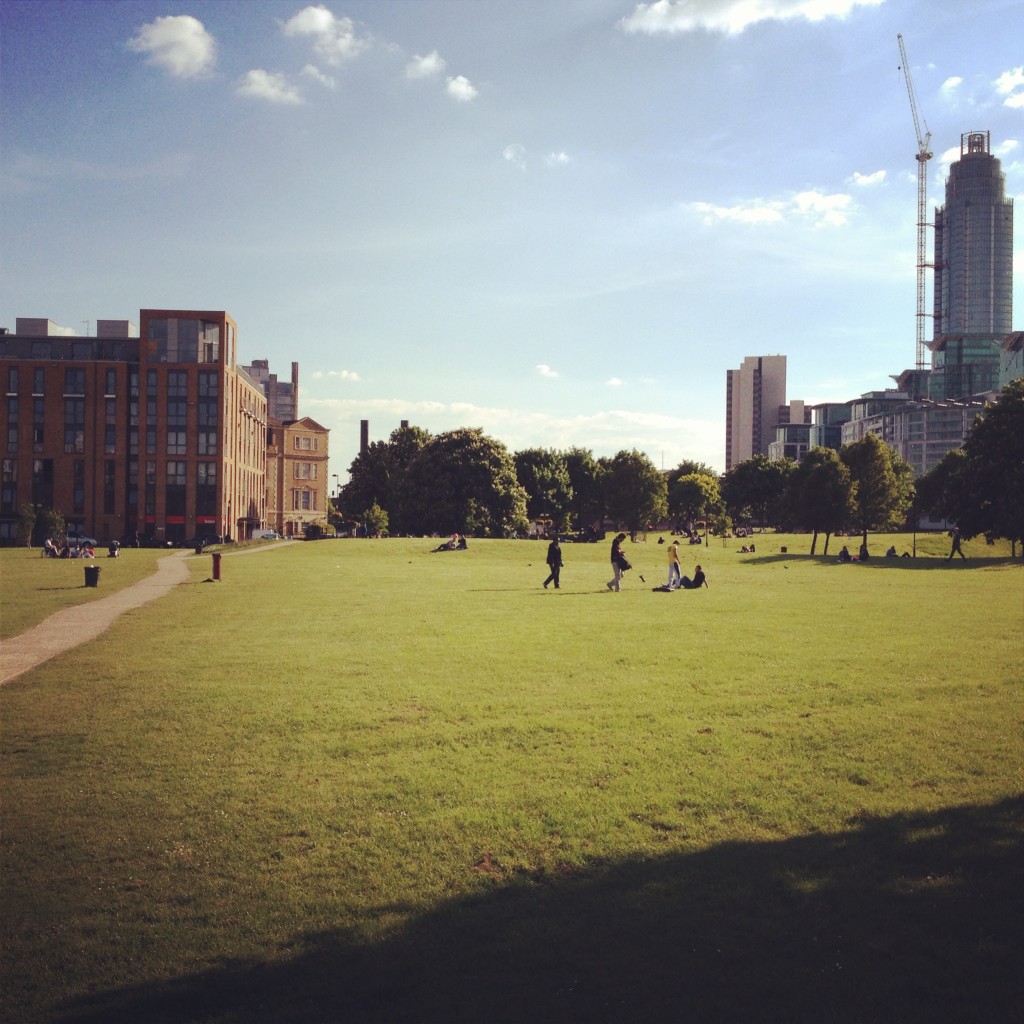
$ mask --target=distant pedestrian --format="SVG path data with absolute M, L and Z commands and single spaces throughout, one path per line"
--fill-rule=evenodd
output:
M 680 586 L 681 576 L 681 568 L 678 551 L 678 541 L 674 539 L 669 546 L 667 554 L 668 558 L 668 575 L 667 586 L 670 591 L 676 589 Z
M 953 558 L 954 554 L 958 554 L 962 559 L 966 559 L 961 548 L 961 532 L 958 526 L 953 529 L 951 534 L 952 540 L 952 545 L 950 553 L 946 560 L 949 561 Z
M 683 576 L 681 582 L 682 589 L 699 589 L 702 587 L 709 588 L 709 584 L 703 571 L 701 565 L 696 565 L 693 579 L 687 576 Z
M 612 542 L 610 552 L 610 559 L 614 577 L 607 584 L 608 589 L 616 592 L 620 591 L 621 580 L 624 572 L 631 567 L 623 551 L 622 544 L 626 537 L 626 533 L 618 533 Z
M 560 589 L 560 570 L 563 565 L 561 551 L 557 534 L 556 534 L 550 543 L 547 551 L 546 562 L 550 570 L 549 575 L 543 584 L 545 590 L 548 586 L 553 581 L 555 589 Z

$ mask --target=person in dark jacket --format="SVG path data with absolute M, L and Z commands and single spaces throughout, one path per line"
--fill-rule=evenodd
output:
M 607 589 L 619 592 L 623 574 L 630 566 L 622 548 L 622 543 L 626 537 L 626 533 L 619 533 L 613 540 L 610 551 L 610 559 L 614 577 L 607 584 Z
M 549 575 L 543 584 L 545 590 L 548 586 L 553 581 L 555 589 L 560 589 L 560 570 L 563 564 L 559 542 L 557 534 L 552 540 L 548 547 L 546 561 L 550 571 Z
M 709 589 L 709 584 L 703 571 L 701 566 L 697 565 L 692 579 L 687 576 L 683 576 L 680 585 L 682 589 L 699 589 L 703 586 Z

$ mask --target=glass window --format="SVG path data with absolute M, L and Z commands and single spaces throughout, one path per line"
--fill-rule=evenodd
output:
M 19 389 L 19 367 L 13 366 L 8 368 L 7 391 L 8 394 L 17 394 Z
M 33 371 L 33 395 L 44 395 L 45 371 L 43 367 L 36 367 Z
M 65 379 L 64 394 L 69 395 L 85 395 L 85 368 L 65 368 Z
M 107 369 L 105 372 L 105 384 L 104 393 L 108 396 L 114 396 L 117 392 L 117 374 L 115 369 Z

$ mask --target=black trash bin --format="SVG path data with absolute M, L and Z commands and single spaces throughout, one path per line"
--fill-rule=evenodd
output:
M 85 584 L 86 587 L 98 587 L 100 573 L 102 567 L 95 565 L 84 566 Z

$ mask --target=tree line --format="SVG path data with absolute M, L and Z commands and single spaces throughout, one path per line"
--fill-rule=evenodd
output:
M 890 447 L 872 434 L 839 449 L 814 448 L 798 463 L 759 455 L 738 464 L 723 476 L 701 462 L 684 461 L 666 474 L 636 449 L 598 458 L 582 447 L 563 450 L 533 448 L 513 453 L 477 428 L 464 428 L 435 435 L 419 427 L 402 427 L 356 456 L 335 504 L 335 523 L 361 525 L 370 534 L 463 534 L 495 537 L 520 535 L 537 521 L 560 534 L 597 527 L 606 519 L 632 532 L 667 523 L 677 533 L 700 522 L 716 533 L 746 524 L 810 533 L 812 555 L 822 535 L 826 554 L 830 537 L 839 531 L 860 533 L 866 543 L 868 532 L 899 529 L 929 517 L 958 524 L 965 539 L 983 534 L 1016 542 L 1024 540 L 1024 381 L 1022 377 L 1005 388 L 997 402 L 974 424 L 962 448 L 950 452 L 935 469 L 915 482 L 911 467 Z

